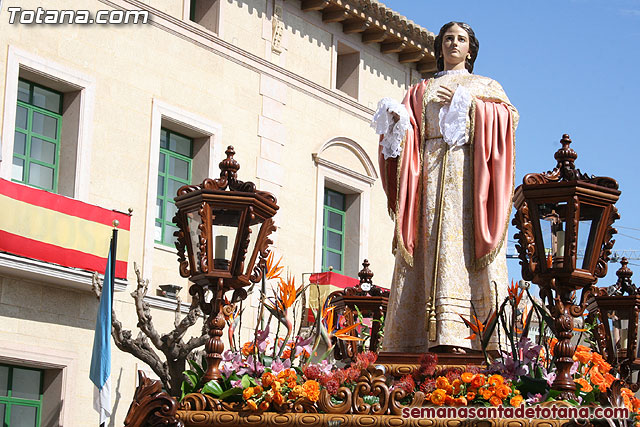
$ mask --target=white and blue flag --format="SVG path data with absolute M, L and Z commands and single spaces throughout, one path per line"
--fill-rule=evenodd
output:
M 110 417 L 111 413 L 111 335 L 113 290 L 114 288 L 117 230 L 114 229 L 109 252 L 97 317 L 94 339 L 90 371 L 90 378 L 96 387 L 94 390 L 94 409 L 99 412 L 101 426 Z

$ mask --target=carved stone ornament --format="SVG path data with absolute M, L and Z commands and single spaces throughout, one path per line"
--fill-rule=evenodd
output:
M 154 427 L 158 426 L 171 427 L 184 427 L 184 423 L 178 418 L 177 413 L 178 404 L 176 400 L 165 392 L 162 391 L 162 386 L 160 381 L 149 379 L 142 371 L 138 371 L 139 385 L 135 392 L 134 397 L 124 422 L 124 427 Z

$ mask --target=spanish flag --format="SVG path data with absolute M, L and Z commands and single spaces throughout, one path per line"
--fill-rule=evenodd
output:
M 3 213 L 0 217 L 0 251 L 64 266 L 98 272 L 104 275 L 107 262 L 105 248 L 109 247 L 114 219 L 119 221 L 119 243 L 116 254 L 115 271 L 115 278 L 126 278 L 129 243 L 130 218 L 128 214 L 103 208 L 63 196 L 10 181 L 0 179 L 0 203 Z

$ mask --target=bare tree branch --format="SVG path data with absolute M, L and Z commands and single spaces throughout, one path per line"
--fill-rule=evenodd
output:
M 131 354 L 148 365 L 161 380 L 165 389 L 173 396 L 180 396 L 183 377 L 187 359 L 191 358 L 195 360 L 197 349 L 205 344 L 208 338 L 207 322 L 205 320 L 200 336 L 191 338 L 185 343 L 183 338 L 189 328 L 194 325 L 202 315 L 199 305 L 199 300 L 197 296 L 193 298 L 188 312 L 184 318 L 180 319 L 181 301 L 177 300 L 174 322 L 174 330 L 161 336 L 156 330 L 153 324 L 149 305 L 143 300 L 148 291 L 149 282 L 143 279 L 138 266 L 134 262 L 134 268 L 137 279 L 137 286 L 135 291 L 131 293 L 133 298 L 140 331 L 136 339 L 132 339 L 132 331 L 123 329 L 121 322 L 117 319 L 115 309 L 112 307 L 112 336 L 116 345 L 120 350 Z M 102 289 L 102 284 L 96 272 L 92 278 L 92 289 L 99 299 Z M 164 357 L 164 362 L 155 350 L 160 351 Z

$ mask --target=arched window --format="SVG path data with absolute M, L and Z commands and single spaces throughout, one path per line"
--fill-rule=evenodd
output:
M 370 192 L 378 176 L 369 156 L 358 143 L 350 139 L 339 137 L 324 143 L 313 157 L 317 170 L 317 187 L 315 245 L 316 250 L 314 263 L 315 271 L 327 271 L 331 266 L 334 271 L 356 278 L 363 258 L 367 257 L 369 234 Z

